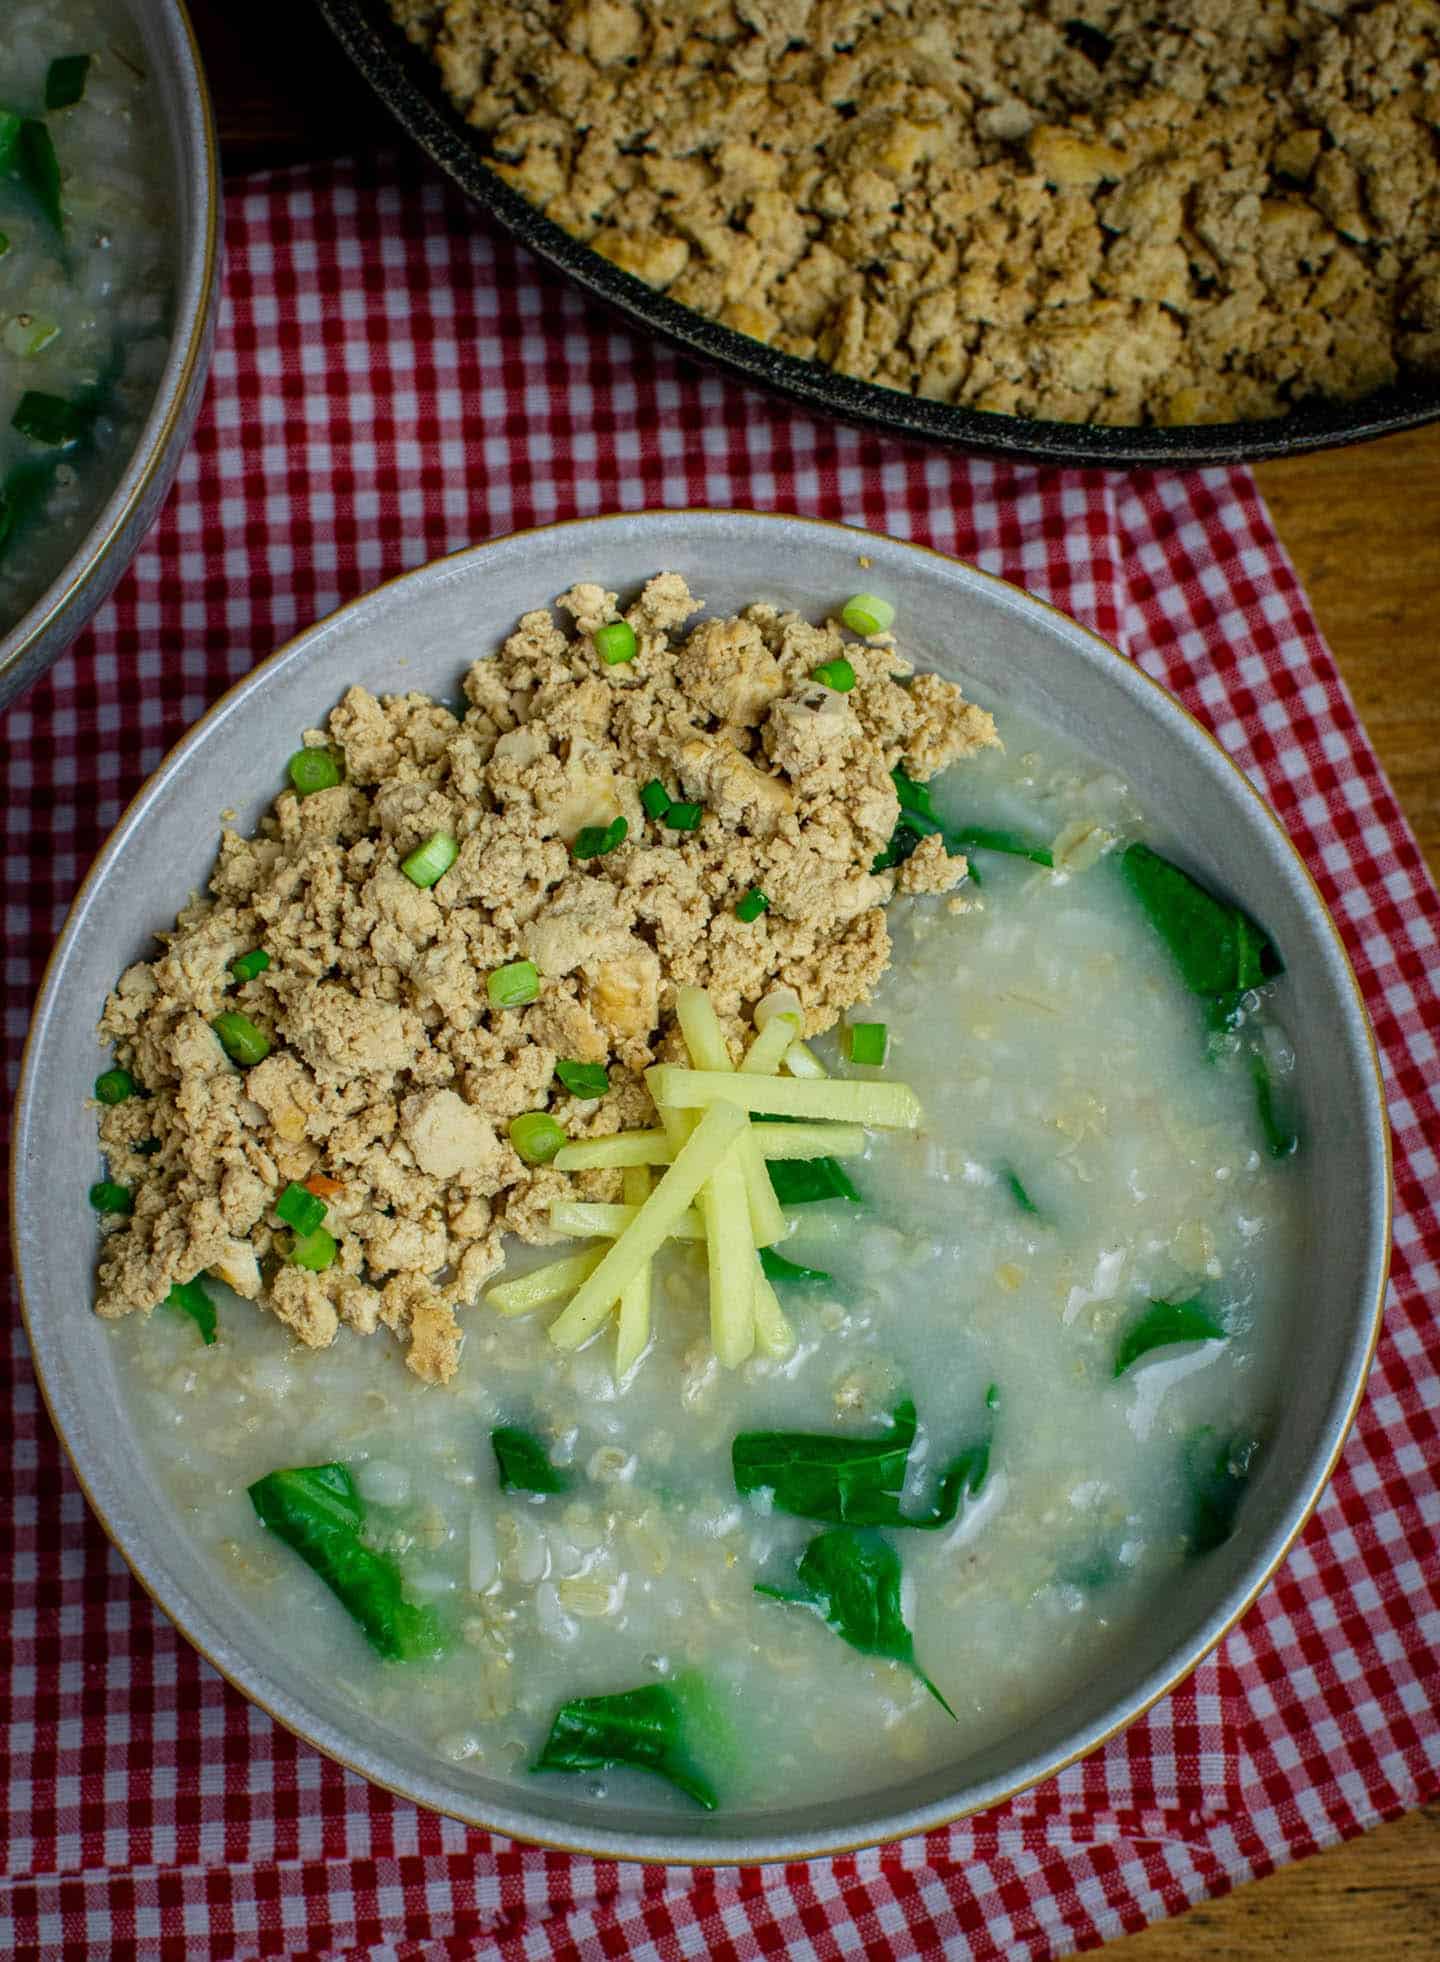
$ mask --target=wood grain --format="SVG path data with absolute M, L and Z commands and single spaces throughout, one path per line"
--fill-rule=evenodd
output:
M 1440 873 L 1440 632 L 1435 619 L 1440 590 L 1440 430 L 1440 425 L 1373 444 L 1262 466 L 1256 475 L 1328 641 L 1431 868 Z M 1124 1962 L 1263 1962 L 1290 1956 L 1300 1962 L 1435 1962 L 1440 1956 L 1440 1807 L 1431 1807 L 1114 1945 Z M 192 0 L 191 9 L 214 94 L 227 171 L 275 167 L 403 139 L 352 73 L 316 13 L 292 0 L 249 0 L 242 9 L 220 0 Z

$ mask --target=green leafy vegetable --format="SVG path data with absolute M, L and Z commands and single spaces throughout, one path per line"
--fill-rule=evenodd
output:
M 1197 1299 L 1175 1302 L 1152 1300 L 1146 1312 L 1123 1334 L 1117 1348 L 1113 1374 L 1117 1378 L 1124 1374 L 1139 1358 L 1152 1350 L 1189 1342 L 1225 1339 L 1226 1331 L 1212 1313 Z
M 1252 1051 L 1250 1064 L 1256 1099 L 1257 1112 L 1269 1155 L 1279 1160 L 1294 1155 L 1298 1148 L 1298 1135 L 1293 1127 L 1283 1122 L 1276 1110 L 1274 1091 L 1268 1061 L 1258 1046 Z
M 794 1283 L 809 1282 L 830 1282 L 833 1278 L 828 1272 L 792 1262 L 776 1252 L 771 1246 L 759 1248 L 762 1271 L 769 1280 Z
M 570 1489 L 571 1481 L 567 1474 L 552 1464 L 542 1442 L 531 1433 L 519 1427 L 505 1426 L 491 1430 L 491 1442 L 498 1468 L 500 1489 L 505 1490 L 520 1490 L 543 1494 L 559 1493 Z
M 32 441 L 54 448 L 66 448 L 78 442 L 90 429 L 95 412 L 92 406 L 41 391 L 29 390 L 22 395 L 12 416 L 12 427 Z
M 25 459 L 13 466 L 0 485 L 0 553 L 14 535 L 42 509 L 49 490 L 57 457 Z
M 44 93 L 44 103 L 47 111 L 63 110 L 79 102 L 84 94 L 87 76 L 92 57 L 88 53 L 54 58 L 50 63 L 47 72 Z
M 14 165 L 24 118 L 14 111 L 0 107 L 0 171 L 9 171 Z
M 841 1526 L 812 1540 L 797 1565 L 798 1591 L 786 1591 L 757 1583 L 756 1592 L 779 1601 L 805 1607 L 818 1614 L 842 1639 L 862 1654 L 879 1656 L 908 1666 L 946 1712 L 955 1718 L 953 1709 L 915 1660 L 913 1636 L 904 1621 L 901 1609 L 901 1563 L 893 1548 L 877 1536 Z
M 654 1684 L 616 1694 L 575 1699 L 560 1705 L 533 1771 L 580 1772 L 622 1767 L 644 1770 L 663 1778 L 708 1811 L 719 1804 L 711 1781 L 694 1761 L 687 1746 L 687 1706 L 680 1687 Z
M 361 1627 L 372 1647 L 387 1660 L 434 1658 L 445 1647 L 440 1625 L 432 1610 L 405 1600 L 400 1571 L 395 1561 L 370 1549 L 362 1539 L 366 1511 L 348 1468 L 338 1463 L 273 1471 L 247 1488 L 260 1521 L 295 1551 L 339 1599 Z
M 608 1071 L 604 1065 L 563 1059 L 556 1062 L 555 1073 L 566 1090 L 576 1097 L 590 1099 L 604 1096 L 611 1086 Z
M 1184 1467 L 1188 1488 L 1187 1536 L 1192 1554 L 1204 1554 L 1222 1545 L 1231 1535 L 1260 1445 L 1253 1437 L 1237 1436 L 1217 1446 L 1215 1430 L 1206 1426 L 1190 1436 L 1184 1449 Z
M 44 122 L 38 119 L 23 119 L 14 141 L 11 168 L 23 186 L 35 200 L 44 216 L 57 233 L 63 233 L 63 215 L 60 196 L 61 181 L 59 165 L 52 140 Z
M 732 1442 L 732 1469 L 738 1492 L 769 1491 L 776 1511 L 836 1524 L 938 1529 L 953 1521 L 963 1497 L 980 1493 L 989 1470 L 990 1429 L 943 1467 L 932 1508 L 915 1516 L 901 1512 L 901 1499 L 917 1425 L 915 1405 L 907 1398 L 892 1412 L 890 1432 L 882 1438 L 867 1439 L 795 1432 L 767 1431 L 740 1433 Z
M 1039 1210 L 1018 1175 L 1011 1166 L 1005 1165 L 1000 1168 L 1000 1174 L 1017 1206 L 1022 1211 L 1033 1216 L 1039 1217 Z
M 1284 971 L 1278 954 L 1264 931 L 1237 907 L 1217 899 L 1174 864 L 1139 842 L 1130 845 L 1120 859 L 1123 876 L 1173 957 L 1189 990 L 1200 995 L 1223 997 L 1255 989 Z
M 1024 858 L 1047 869 L 1053 867 L 1053 854 L 1049 847 L 1039 844 L 1011 831 L 971 825 L 962 828 L 948 837 L 947 848 L 951 854 L 983 850 Z
M 840 1161 L 827 1157 L 810 1160 L 767 1160 L 767 1170 L 775 1196 L 783 1207 L 835 1199 L 844 1199 L 854 1204 L 862 1203 L 860 1194 Z M 756 1121 L 773 1122 L 774 1117 L 757 1117 Z
M 165 1300 L 164 1306 L 172 1311 L 185 1314 L 195 1323 L 206 1346 L 214 1345 L 217 1334 L 217 1312 L 203 1283 L 198 1277 L 188 1282 L 174 1284 Z

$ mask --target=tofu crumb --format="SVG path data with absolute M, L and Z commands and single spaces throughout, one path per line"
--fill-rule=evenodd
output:
M 675 1053 L 675 991 L 688 982 L 708 988 L 737 1060 L 757 1002 L 776 986 L 795 990 L 808 1037 L 869 997 L 890 959 L 884 906 L 895 892 L 951 892 L 967 869 L 930 837 L 898 871 L 872 871 L 900 816 L 892 769 L 921 780 L 998 742 L 992 718 L 937 675 L 912 675 L 892 636 L 865 642 L 762 603 L 710 621 L 677 574 L 660 574 L 623 613 L 603 586 L 580 584 L 549 608 L 526 614 L 498 652 L 468 668 L 463 713 L 415 692 L 378 697 L 352 686 L 313 737 L 344 757 L 344 782 L 303 798 L 284 789 L 252 838 L 226 828 L 206 896 L 190 899 L 153 958 L 128 968 L 108 998 L 98 1030 L 143 1093 L 98 1114 L 111 1176 L 133 1188 L 133 1213 L 106 1223 L 96 1306 L 103 1318 L 150 1313 L 176 1283 L 211 1273 L 263 1304 L 307 1347 L 386 1328 L 423 1381 L 445 1383 L 459 1366 L 462 1311 L 501 1265 L 504 1234 L 545 1245 L 556 1198 L 619 1199 L 617 1173 L 563 1174 L 524 1162 L 508 1140 L 510 1118 L 544 1109 L 576 1140 L 656 1122 L 642 1071 Z M 337 1258 L 321 1273 L 295 1267 L 275 1204 L 286 1185 L 319 1176 Z M 270 1039 L 270 1054 L 248 1071 L 232 1062 L 210 1026 L 221 1010 L 240 1011 Z M 456 839 L 456 860 L 428 890 L 406 878 L 401 862 L 437 830 Z M 649 818 L 638 792 L 654 778 L 704 811 L 695 831 Z M 491 1003 L 487 975 L 517 960 L 535 964 L 538 994 L 516 1007 Z M 572 1098 L 554 1074 L 561 1059 L 606 1064 L 611 1086 L 601 1098 Z M 594 632 L 619 617 L 636 632 L 636 657 L 612 668 L 596 654 Z M 578 831 L 621 815 L 629 828 L 617 849 L 577 860 Z M 843 653 L 856 675 L 845 696 L 813 683 L 812 670 Z M 270 957 L 262 973 L 238 983 L 229 963 L 259 947 Z M 755 886 L 771 903 L 760 919 L 741 921 L 734 907 Z

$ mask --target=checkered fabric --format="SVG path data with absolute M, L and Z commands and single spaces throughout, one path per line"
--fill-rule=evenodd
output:
M 1271 799 L 1319 880 L 1355 961 L 1383 1051 L 1397 1150 L 1397 1241 L 1386 1331 L 1367 1402 L 1336 1479 L 1277 1581 L 1196 1677 L 1104 1750 L 1012 1804 L 928 1837 L 844 1858 L 758 1871 L 646 1869 L 528 1850 L 416 1810 L 327 1762 L 229 1690 L 142 1595 L 90 1516 L 40 1407 L 17 1320 L 7 1324 L 9 1500 L 0 1510 L 0 1949 L 32 1957 L 586 1957 L 1058 1957 L 1137 1928 L 1440 1793 L 1439 1342 L 1431 1319 L 1437 1291 L 1437 938 L 1440 904 L 1248 473 L 1100 475 L 964 461 L 825 426 L 680 361 L 598 312 L 412 163 L 383 159 L 237 183 L 230 194 L 228 290 L 207 410 L 163 518 L 92 631 L 0 725 L 7 846 L 5 1039 L 12 1084 L 32 993 L 77 881 L 134 788 L 209 701 L 288 635 L 384 577 L 465 544 L 552 519 L 664 505 L 748 506 L 818 514 L 929 542 L 1020 583 L 1098 628 L 1199 714 Z

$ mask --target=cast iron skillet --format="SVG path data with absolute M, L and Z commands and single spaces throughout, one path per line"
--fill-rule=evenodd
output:
M 1440 384 L 1410 382 L 1386 388 L 1356 403 L 1305 403 L 1281 419 L 1168 428 L 1075 424 L 987 412 L 924 400 L 776 351 L 665 297 L 569 235 L 506 185 L 481 160 L 475 135 L 447 100 L 434 65 L 392 23 L 383 0 L 317 0 L 320 9 L 358 69 L 410 135 L 468 196 L 488 209 L 524 244 L 596 297 L 689 353 L 817 412 L 894 435 L 1019 461 L 1071 465 L 1191 467 L 1291 455 L 1378 437 L 1440 418 Z

